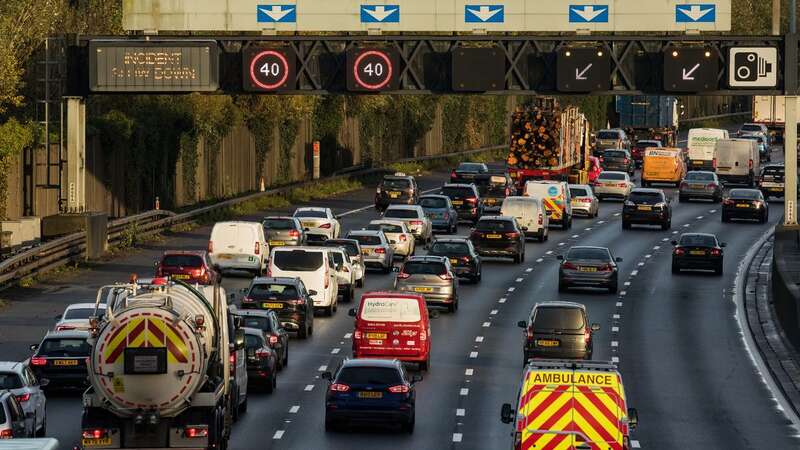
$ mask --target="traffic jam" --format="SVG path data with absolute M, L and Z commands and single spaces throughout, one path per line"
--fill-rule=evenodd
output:
M 343 436 L 367 433 L 368 439 L 411 434 L 434 415 L 451 413 L 432 404 L 426 384 L 448 369 L 458 424 L 436 431 L 454 444 L 465 443 L 484 420 L 469 417 L 469 397 L 482 395 L 469 380 L 492 363 L 504 364 L 504 399 L 482 404 L 479 417 L 504 424 L 490 448 L 533 449 L 630 449 L 645 446 L 635 438 L 640 414 L 626 396 L 625 386 L 638 382 L 623 371 L 616 348 L 620 321 L 595 312 L 597 303 L 610 299 L 620 307 L 633 278 L 626 252 L 627 240 L 650 239 L 671 253 L 671 276 L 693 275 L 688 282 L 701 284 L 723 274 L 726 243 L 739 228 L 770 221 L 769 202 L 783 194 L 783 166 L 770 148 L 772 136 L 751 123 L 737 130 L 690 128 L 683 146 L 676 130 L 595 129 L 577 108 L 537 104 L 512 113 L 508 159 L 500 162 L 461 162 L 433 184 L 404 172 L 389 172 L 379 180 L 371 206 L 343 213 L 333 206 L 302 206 L 254 220 L 216 222 L 210 230 L 205 247 L 165 249 L 151 267 L 100 288 L 95 297 L 68 306 L 22 362 L 0 362 L 0 438 L 49 437 L 47 397 L 67 398 L 81 425 L 68 445 L 77 449 L 132 448 L 257 448 L 237 440 L 238 422 L 266 429 L 263 448 L 278 447 L 289 434 L 327 433 L 336 448 Z M 690 231 L 680 213 L 691 204 L 704 204 L 725 226 L 723 234 Z M 462 360 L 436 357 L 452 342 L 443 339 L 455 327 L 483 330 Z M 495 358 L 477 366 L 481 344 L 489 331 L 513 336 Z M 309 342 L 322 339 L 333 324 L 347 323 L 344 338 L 333 337 L 331 353 L 307 354 Z M 307 384 L 285 374 L 295 364 L 297 348 L 318 367 Z M 290 388 L 309 393 L 322 389 L 318 402 L 275 404 L 275 398 Z M 619 227 L 622 236 L 609 246 L 581 239 L 607 226 Z M 289 410 L 288 418 L 260 424 L 252 403 L 276 410 Z M 481 284 L 509 276 L 512 287 L 502 287 L 493 298 L 474 292 Z M 492 321 L 501 307 L 514 301 L 526 312 L 505 322 Z M 316 410 L 315 423 L 292 429 L 292 418 L 302 409 Z M 487 319 L 468 324 L 462 311 L 490 304 Z M 553 274 L 536 286 L 524 280 L 547 265 Z M 452 375 L 453 366 L 465 373 L 466 382 Z M 353 228 L 354 214 L 367 218 Z

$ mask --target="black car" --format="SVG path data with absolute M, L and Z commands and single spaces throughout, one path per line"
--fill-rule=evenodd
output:
M 630 229 L 632 224 L 656 225 L 660 225 L 662 230 L 668 230 L 671 226 L 671 202 L 665 195 L 662 189 L 642 188 L 634 188 L 624 203 L 622 213 L 622 229 Z
M 531 358 L 567 359 L 591 359 L 593 350 L 592 334 L 601 328 L 598 324 L 589 324 L 585 306 L 579 303 L 555 301 L 535 304 L 527 320 L 518 322 L 518 326 L 524 329 L 523 340 L 524 365 Z
M 613 150 L 605 150 L 600 157 L 602 170 L 615 171 L 620 171 L 628 173 L 630 175 L 634 174 L 636 165 L 629 151 L 620 149 Z
M 258 329 L 262 331 L 271 348 L 276 351 L 277 359 L 277 366 L 279 370 L 288 365 L 289 351 L 289 337 L 287 332 L 280 324 L 275 311 L 271 310 L 254 310 L 237 310 L 236 315 L 242 318 L 242 327 Z
M 618 288 L 618 271 L 617 262 L 621 262 L 622 258 L 614 257 L 607 247 L 577 246 L 569 249 L 566 255 L 558 255 L 557 259 L 561 260 L 558 275 L 558 289 L 560 293 L 571 287 L 589 287 L 606 288 L 612 293 L 616 293 Z
M 501 257 L 511 257 L 515 263 L 522 263 L 525 258 L 525 241 L 524 230 L 520 229 L 515 219 L 508 216 L 487 216 L 481 218 L 476 224 L 471 233 L 470 238 L 478 254 L 482 256 Z
M 30 359 L 29 365 L 37 379 L 47 378 L 49 382 L 45 390 L 50 390 L 66 388 L 82 389 L 88 386 L 87 369 L 86 362 L 91 353 L 91 347 L 87 341 L 90 333 L 83 331 L 59 331 L 48 333 L 39 344 L 32 345 L 31 349 L 34 353 Z
M 322 378 L 330 381 L 325 400 L 325 431 L 333 431 L 340 425 L 346 424 L 351 425 L 358 422 L 370 424 L 379 423 L 398 424 L 406 433 L 413 433 L 415 422 L 415 383 L 422 380 L 421 375 L 409 376 L 399 360 L 369 359 L 348 359 L 343 362 L 335 374 L 323 371 Z
M 757 220 L 761 223 L 767 223 L 769 216 L 769 206 L 760 190 L 753 189 L 731 189 L 722 201 L 721 222 L 728 222 L 732 219 L 752 219 Z
M 450 261 L 453 271 L 457 276 L 467 278 L 476 283 L 480 282 L 482 277 L 482 267 L 480 257 L 473 246 L 471 240 L 464 238 L 446 238 L 435 240 L 428 251 L 428 255 L 435 256 L 442 256 L 447 257 Z
M 757 184 L 759 189 L 767 200 L 771 197 L 777 197 L 782 198 L 785 194 L 785 186 L 784 182 L 785 172 L 785 166 L 782 164 L 770 164 L 763 166 L 759 176 Z
M 450 198 L 452 204 L 458 215 L 458 219 L 464 221 L 475 222 L 483 215 L 483 203 L 475 184 L 448 184 L 443 185 L 441 194 Z
M 672 244 L 674 247 L 672 255 L 672 273 L 678 273 L 683 269 L 698 269 L 713 270 L 717 275 L 721 275 L 723 271 L 723 248 L 727 244 L 718 242 L 716 236 L 712 234 L 700 233 L 688 233 L 681 235 L 680 240 L 673 240 Z
M 285 329 L 297 332 L 300 339 L 304 339 L 313 334 L 314 309 L 311 295 L 315 295 L 316 291 L 308 292 L 300 278 L 278 277 L 260 277 L 252 280 L 250 286 L 243 290 L 244 296 L 241 303 L 241 309 L 246 310 L 254 309 L 271 310 L 275 312 L 281 326 Z
M 375 207 L 378 211 L 382 211 L 392 204 L 402 204 L 411 205 L 416 204 L 418 200 L 419 192 L 415 178 L 401 173 L 395 173 L 397 174 L 384 176 L 376 190 L 375 199 Z
M 268 393 L 272 393 L 276 387 L 277 383 L 278 357 L 265 338 L 264 334 L 260 329 L 250 328 L 244 328 L 245 336 L 245 347 L 247 362 L 248 383 L 256 387 L 262 388 Z
M 506 172 L 501 173 L 489 173 L 480 175 L 475 179 L 475 183 L 478 188 L 479 193 L 483 201 L 484 212 L 491 211 L 499 212 L 503 202 L 506 197 L 516 195 L 516 188 L 512 179 Z
M 467 162 L 461 162 L 456 168 L 451 171 L 450 178 L 450 183 L 472 183 L 478 175 L 489 173 L 487 165 L 483 163 Z

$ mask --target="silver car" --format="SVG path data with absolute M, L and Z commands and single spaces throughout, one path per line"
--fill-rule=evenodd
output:
M 427 244 L 432 240 L 432 225 L 430 220 L 421 206 L 417 205 L 391 205 L 384 211 L 383 218 L 386 219 L 399 220 L 405 222 L 408 228 L 417 240 Z
M 415 251 L 415 238 L 404 222 L 397 220 L 372 220 L 367 227 L 368 230 L 382 230 L 390 243 L 394 251 L 395 256 L 407 257 L 413 255 Z
M 574 215 L 584 215 L 588 217 L 597 217 L 599 210 L 599 201 L 589 185 L 570 184 L 569 189 L 570 193 L 572 210 Z
M 41 387 L 48 384 L 50 380 L 44 379 L 38 380 L 26 364 L 19 362 L 0 362 L 0 391 L 8 390 L 15 396 L 34 430 L 35 436 L 45 436 L 47 420 L 46 415 L 46 397 Z
M 346 235 L 347 239 L 353 239 L 358 241 L 361 248 L 364 263 L 366 267 L 380 268 L 385 273 L 391 272 L 393 265 L 394 252 L 388 240 L 382 231 L 370 230 L 358 230 L 356 231 L 351 231 Z
M 408 259 L 399 269 L 394 282 L 394 288 L 399 291 L 410 292 L 422 295 L 428 305 L 444 306 L 451 312 L 455 312 L 458 308 L 458 279 L 455 275 L 447 257 L 439 256 L 416 256 Z
M 0 439 L 23 438 L 29 438 L 34 437 L 33 422 L 33 417 L 26 414 L 23 410 L 15 395 L 8 391 L 0 391 Z
M 306 234 L 300 220 L 294 217 L 282 216 L 265 217 L 262 221 L 265 235 L 270 247 L 283 246 L 301 246 L 306 244 Z
M 95 302 L 90 303 L 78 303 L 69 305 L 65 310 L 63 314 L 55 317 L 57 322 L 54 328 L 55 331 L 66 331 L 70 330 L 85 331 L 89 331 L 90 327 L 90 318 L 95 315 Z M 98 306 L 96 315 L 100 317 L 105 314 L 105 305 L 102 304 Z
M 609 197 L 614 197 L 624 199 L 629 195 L 635 184 L 630 180 L 630 176 L 626 172 L 612 171 L 602 171 L 593 184 L 594 189 L 594 193 L 599 200 L 603 200 Z
M 679 187 L 679 201 L 682 202 L 692 199 L 708 199 L 718 203 L 721 201 L 723 193 L 722 185 L 715 172 L 705 171 L 691 171 L 686 174 Z

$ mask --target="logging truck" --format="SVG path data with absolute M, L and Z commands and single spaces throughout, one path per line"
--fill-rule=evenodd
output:
M 508 172 L 521 192 L 528 180 L 559 180 L 579 184 L 586 184 L 591 165 L 590 158 L 590 123 L 576 106 L 560 107 L 554 98 L 542 98 L 529 107 L 519 108 L 512 114 L 510 121 L 510 144 L 507 160 Z

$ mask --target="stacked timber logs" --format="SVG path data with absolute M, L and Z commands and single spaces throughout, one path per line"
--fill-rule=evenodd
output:
M 558 165 L 560 154 L 560 135 L 562 127 L 561 118 L 561 110 L 557 105 L 542 107 L 537 107 L 525 110 L 518 110 L 512 115 L 511 124 L 511 136 L 510 151 L 507 158 L 508 166 L 523 169 L 533 169 Z

